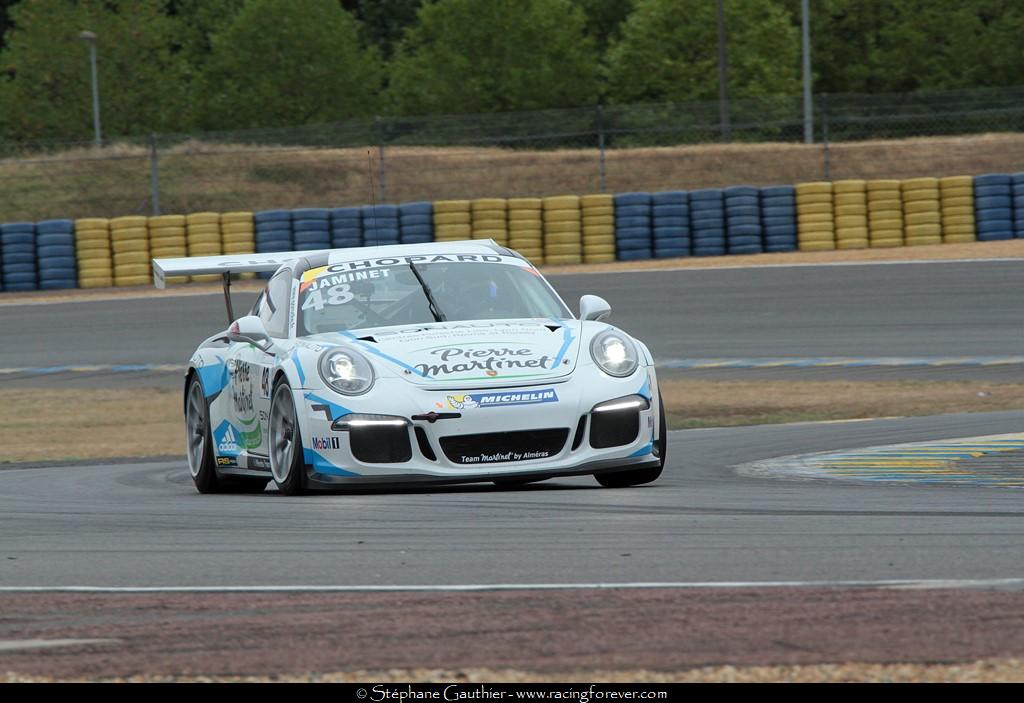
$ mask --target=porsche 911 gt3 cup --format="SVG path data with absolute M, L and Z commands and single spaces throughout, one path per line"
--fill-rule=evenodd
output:
M 159 288 L 168 276 L 222 273 L 231 320 L 230 273 L 275 270 L 249 314 L 233 320 L 225 331 L 202 342 L 189 361 L 184 397 L 189 469 L 199 492 L 260 491 L 273 479 L 281 493 L 292 495 L 310 490 L 484 481 L 510 485 L 561 476 L 593 474 L 603 486 L 618 487 L 652 482 L 660 475 L 665 459 L 665 421 L 652 358 L 646 345 L 603 321 L 611 312 L 607 302 L 595 296 L 582 296 L 578 320 L 538 271 L 520 255 L 489 240 L 471 241 L 282 253 L 153 260 L 154 277 Z

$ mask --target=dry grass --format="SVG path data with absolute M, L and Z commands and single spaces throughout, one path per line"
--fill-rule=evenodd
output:
M 838 683 L 842 682 L 887 683 L 1024 683 L 1024 663 L 1016 659 L 991 659 L 953 664 L 860 663 L 759 666 L 718 666 L 678 671 L 627 670 L 605 671 L 532 672 L 506 669 L 463 668 L 456 671 L 426 668 L 250 676 L 179 676 L 139 675 L 125 678 L 86 677 L 68 680 L 144 683 L 187 682 L 309 682 L 394 684 L 417 683 L 453 683 L 478 685 L 482 683 L 621 683 L 640 684 L 636 690 L 643 690 L 642 684 L 687 683 L 734 683 L 749 682 Z M 55 681 L 50 677 L 9 673 L 0 673 L 0 683 L 41 683 Z
M 370 202 L 370 171 L 378 180 L 379 154 L 376 148 L 263 147 L 210 144 L 191 141 L 160 152 L 159 167 L 162 212 L 179 213 L 201 210 L 255 210 L 276 207 L 352 205 Z M 597 192 L 600 187 L 600 155 L 597 148 L 546 150 L 470 147 L 433 148 L 396 146 L 384 150 L 384 179 L 375 183 L 377 199 L 396 202 L 450 198 L 505 197 Z M 44 156 L 0 161 L 0 221 L 54 217 L 112 216 L 149 211 L 150 175 L 148 151 L 143 147 L 114 144 L 101 150 L 81 149 Z M 824 179 L 827 154 L 820 144 L 762 143 L 613 149 L 605 153 L 606 191 L 613 192 L 688 189 L 745 183 L 763 185 Z M 995 134 L 830 144 L 827 156 L 830 178 L 902 178 L 925 175 L 955 175 L 1019 169 L 1024 159 L 1024 134 Z
M 183 455 L 185 450 L 181 393 L 173 390 L 140 388 L 128 390 L 38 389 L 0 389 L 0 448 L 0 463 L 73 459 L 93 459 L 130 456 Z
M 662 380 L 661 385 L 671 428 L 742 425 L 804 421 L 1021 409 L 1024 385 L 974 382 L 856 381 L 712 381 Z M 163 389 L 87 390 L 81 389 L 56 390 L 30 389 L 0 389 L 0 445 L 4 448 L 0 463 L 54 460 L 179 455 L 184 453 L 181 399 L 179 391 Z
M 962 412 L 980 412 L 1024 408 L 1024 384 L 958 381 L 954 382 L 910 381 L 822 381 L 661 380 L 660 386 L 665 398 L 669 425 L 674 428 L 741 425 L 896 416 L 915 416 Z

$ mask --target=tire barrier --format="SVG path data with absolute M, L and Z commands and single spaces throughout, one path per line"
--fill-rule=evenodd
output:
M 667 191 L 653 194 L 652 199 L 652 220 L 653 254 L 655 258 L 669 258 L 686 257 L 690 255 L 691 243 L 689 196 L 686 191 Z
M 903 203 L 904 243 L 909 246 L 938 244 L 942 242 L 941 216 L 938 179 L 927 177 L 902 180 L 901 185 L 901 194 Z
M 435 241 L 452 241 L 469 239 L 472 233 L 471 222 L 471 204 L 469 200 L 449 200 L 447 201 L 434 201 L 433 206 L 433 220 Z
M 798 229 L 798 248 L 802 251 L 817 251 L 832 250 L 836 249 L 834 211 L 831 182 L 809 182 L 795 185 Z
M 37 223 L 35 239 L 37 264 L 38 286 L 43 290 L 77 288 L 76 254 L 74 234 L 74 222 L 68 219 L 42 221 Z
M 691 251 L 694 256 L 718 256 L 726 254 L 726 225 L 724 203 L 724 192 L 720 189 L 703 189 L 689 192 L 691 244 Z
M 115 218 L 109 221 L 113 268 L 113 282 L 115 286 L 141 286 L 151 283 L 151 269 L 147 218 L 143 216 L 128 216 Z
M 258 212 L 254 214 L 255 245 L 257 253 L 291 251 L 293 247 L 291 224 L 291 214 L 289 210 L 278 209 Z
M 869 247 L 869 235 L 866 182 L 863 180 L 852 179 L 833 182 L 833 205 L 836 245 L 836 249 L 863 249 Z
M 372 246 L 396 244 L 400 243 L 399 215 L 397 206 L 392 204 L 377 204 L 362 206 L 362 225 L 364 242 L 365 246 Z
M 471 201 L 471 239 L 492 239 L 504 247 L 508 242 L 507 201 L 502 198 L 484 198 Z
M 509 241 L 510 248 L 517 251 L 533 263 L 538 264 L 544 263 L 543 213 L 543 201 L 539 198 L 512 198 L 507 200 L 507 210 Z
M 895 179 L 879 179 L 866 182 L 869 235 L 869 245 L 873 248 L 887 248 L 903 246 L 904 228 L 902 199 L 900 181 Z
M 727 249 L 729 254 L 751 254 L 763 252 L 763 236 L 761 220 L 761 209 L 758 189 L 752 186 L 732 186 L 724 189 L 724 202 L 726 218 L 726 227 Z
M 333 248 L 347 248 L 363 246 L 361 207 L 337 207 L 329 210 L 331 234 L 331 244 Z
M 147 218 L 147 226 L 149 235 L 150 253 L 151 258 L 178 258 L 188 256 L 187 228 L 186 217 L 181 215 L 167 215 L 163 216 L 155 216 Z M 167 279 L 168 284 L 189 282 L 189 277 L 172 277 Z
M 404 244 L 415 244 L 432 242 L 434 238 L 433 219 L 433 205 L 429 202 L 414 202 L 399 204 L 399 217 L 400 241 Z
M 0 225 L 0 270 L 2 274 L 4 291 L 25 291 L 36 290 L 38 286 L 37 255 L 35 240 L 35 223 L 20 222 Z
M 973 179 L 969 176 L 953 176 L 939 179 L 940 204 L 942 231 L 942 238 L 944 243 L 963 243 L 975 241 L 976 234 L 973 203 L 974 199 L 973 188 Z
M 544 257 L 546 264 L 582 264 L 582 217 L 579 197 L 574 195 L 548 197 L 542 199 L 543 235 Z
M 581 196 L 580 202 L 582 221 L 582 254 L 584 263 L 605 263 L 616 260 L 616 252 L 614 204 L 613 196 L 609 194 L 591 194 Z
M 797 249 L 797 220 L 795 188 L 791 186 L 775 186 L 762 188 L 760 192 L 761 214 L 764 248 L 765 252 L 789 252 Z
M 973 178 L 976 237 L 981 241 L 994 241 L 1014 238 L 1013 205 L 1013 178 L 1008 174 L 987 174 Z
M 78 287 L 83 288 L 101 288 L 113 286 L 113 264 L 108 220 L 104 218 L 83 218 L 74 221 L 75 244 L 78 273 Z
M 242 254 L 255 252 L 255 233 L 253 217 L 253 213 L 241 211 L 242 212 L 229 212 L 220 214 L 222 250 L 224 254 Z
M 332 238 L 330 220 L 330 211 L 325 208 L 300 208 L 292 210 L 291 215 L 292 238 L 295 251 L 309 251 L 327 249 L 331 248 Z M 396 231 L 397 229 L 397 215 L 396 217 Z
M 620 193 L 613 197 L 615 225 L 615 242 L 617 259 L 627 261 L 653 258 L 652 205 L 652 195 L 644 192 Z
M 215 212 L 197 212 L 185 216 L 186 241 L 188 256 L 213 256 L 223 254 L 220 227 L 220 214 Z M 202 276 L 193 276 L 191 280 L 197 282 L 209 282 L 221 280 L 218 275 L 204 275 Z
M 1013 212 L 1014 232 L 1015 238 L 1024 238 L 1024 172 L 1019 172 L 1011 175 L 1011 185 L 1014 207 Z

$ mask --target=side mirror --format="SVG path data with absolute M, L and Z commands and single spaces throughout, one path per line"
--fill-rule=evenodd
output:
M 587 320 L 600 321 L 610 316 L 611 310 L 609 303 L 601 297 L 593 295 L 583 295 L 580 299 L 580 316 L 582 320 Z
M 271 347 L 271 340 L 261 319 L 254 315 L 246 315 L 231 323 L 226 334 L 229 341 L 253 343 L 264 349 Z

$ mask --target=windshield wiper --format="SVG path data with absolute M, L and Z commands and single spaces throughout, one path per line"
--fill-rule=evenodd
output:
M 433 296 L 431 289 L 418 270 L 415 264 L 409 263 L 410 268 L 420 284 L 427 298 L 430 311 L 437 322 L 447 321 L 444 315 L 440 310 Z

